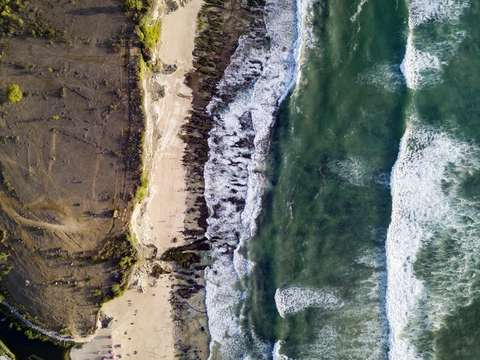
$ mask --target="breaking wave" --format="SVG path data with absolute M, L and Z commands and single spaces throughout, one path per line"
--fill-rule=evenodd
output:
M 280 315 L 283 319 L 287 315 L 299 312 L 309 307 L 314 307 L 326 309 L 332 309 L 344 306 L 342 300 L 331 291 L 322 289 L 313 289 L 306 287 L 296 286 L 292 286 L 284 289 L 277 289 L 275 296 L 275 304 Z
M 207 108 L 213 119 L 213 125 L 209 140 L 209 159 L 205 166 L 205 197 L 209 212 L 207 235 L 212 244 L 212 265 L 205 270 L 207 311 L 209 322 L 211 359 L 231 359 L 244 358 L 249 352 L 257 358 L 269 358 L 272 346 L 264 343 L 239 325 L 239 318 L 245 290 L 241 283 L 242 278 L 247 275 L 254 264 L 246 260 L 242 254 L 246 243 L 256 231 L 255 221 L 261 209 L 261 196 L 264 179 L 263 172 L 271 134 L 277 108 L 299 76 L 298 65 L 304 46 L 303 41 L 308 35 L 303 20 L 308 7 L 308 0 L 272 0 L 266 2 L 264 19 L 265 29 L 260 26 L 249 33 L 240 37 L 239 44 L 219 85 L 219 96 L 213 99 Z M 249 84 L 245 84 L 245 79 L 254 79 Z M 227 103 L 221 98 L 230 98 Z
M 405 55 L 400 67 L 405 79 L 407 87 L 414 89 L 420 89 L 424 87 L 433 85 L 441 81 L 442 68 L 447 65 L 452 53 L 465 36 L 465 32 L 458 29 L 458 20 L 468 6 L 468 2 L 452 0 L 412 0 L 407 3 L 409 14 L 409 31 Z M 436 32 L 429 29 L 437 24 Z
M 446 316 L 455 314 L 459 307 L 468 305 L 478 294 L 480 281 L 476 277 L 480 263 L 480 246 L 477 241 L 479 220 L 477 213 L 477 206 L 462 195 L 463 183 L 480 170 L 478 149 L 441 132 L 419 127 L 409 127 L 402 140 L 399 156 L 392 173 L 391 188 L 393 201 L 392 216 L 386 243 L 388 278 L 386 305 L 390 329 L 389 340 L 390 348 L 389 359 L 422 359 L 424 354 L 435 351 L 434 340 L 425 340 L 425 331 L 437 331 L 442 325 Z

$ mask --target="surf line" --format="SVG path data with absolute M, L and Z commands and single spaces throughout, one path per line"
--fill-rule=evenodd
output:
M 244 257 L 241 250 L 256 232 L 256 220 L 261 210 L 261 198 L 264 181 L 263 173 L 271 135 L 278 106 L 285 98 L 298 79 L 299 65 L 306 32 L 304 21 L 310 0 L 267 0 L 263 17 L 265 26 L 240 37 L 238 46 L 219 84 L 219 97 L 213 98 L 207 108 L 212 116 L 213 124 L 209 140 L 210 154 L 204 170 L 206 204 L 209 209 L 208 227 L 206 237 L 212 241 L 212 265 L 205 270 L 207 311 L 211 340 L 210 349 L 212 358 L 232 359 L 243 358 L 245 354 L 260 349 L 265 354 L 271 351 L 268 344 L 258 343 L 252 344 L 250 335 L 239 324 L 239 309 L 245 296 L 246 288 L 240 280 L 249 273 L 253 263 Z M 233 94 L 229 103 L 221 101 L 222 94 Z M 246 78 L 255 79 L 247 86 L 240 86 Z

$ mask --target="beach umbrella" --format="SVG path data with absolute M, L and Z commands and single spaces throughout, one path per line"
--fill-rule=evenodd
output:
M 112 354 L 113 354 L 113 350 L 110 350 L 109 353 Z
M 110 335 L 109 338 L 112 339 L 113 339 L 113 335 Z
M 123 348 L 123 345 L 121 344 L 119 344 L 119 348 Z

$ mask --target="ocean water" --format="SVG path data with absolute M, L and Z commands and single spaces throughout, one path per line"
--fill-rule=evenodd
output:
M 215 122 L 209 139 L 210 157 L 205 169 L 206 200 L 210 211 L 207 235 L 212 243 L 212 264 L 206 271 L 211 359 L 373 359 L 409 360 L 418 359 L 480 359 L 480 168 L 480 40 L 479 4 L 470 0 L 353 0 L 268 0 L 265 7 L 266 31 L 260 27 L 243 36 L 220 85 L 220 90 L 234 96 L 227 105 L 214 98 L 208 108 Z M 243 78 L 255 79 L 245 87 Z

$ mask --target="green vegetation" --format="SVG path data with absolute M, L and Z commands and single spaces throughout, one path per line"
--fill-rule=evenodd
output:
M 149 180 L 145 172 L 142 172 L 141 176 L 140 177 L 140 183 L 138 187 L 136 193 L 135 198 L 140 204 L 143 201 L 147 193 L 147 189 L 149 184 Z
M 64 326 L 59 332 L 61 333 L 59 334 L 66 335 L 71 335 L 71 331 L 70 326 Z
M 0 163 L 0 177 L 2 181 L 3 184 L 12 195 L 15 195 L 15 192 L 12 184 L 8 175 L 6 171 Z M 6 142 L 6 136 L 4 141 Z
M 111 290 L 113 294 L 113 298 L 115 298 L 119 297 L 124 294 L 124 289 L 122 289 L 120 285 L 116 284 L 114 284 L 113 286 L 112 284 Z
M 161 33 L 161 20 L 157 20 L 154 25 L 150 26 L 146 25 L 142 25 L 140 28 L 141 33 L 140 37 L 150 48 L 154 48 L 157 43 L 160 39 Z
M 1 252 L 0 255 L 0 261 L 7 261 L 8 259 L 8 254 L 6 254 L 3 252 Z
M 145 63 L 142 56 L 140 55 L 138 55 L 138 60 L 139 72 L 140 80 L 142 80 L 142 82 L 145 78 Z M 141 83 L 140 81 L 140 85 L 141 87 Z
M 15 356 L 1 340 L 0 341 L 0 355 L 5 355 L 9 357 L 10 359 L 15 360 L 16 358 Z
M 115 238 L 109 239 L 98 255 L 91 259 L 95 262 L 101 262 L 112 261 L 114 278 L 116 283 L 110 287 L 110 292 L 106 295 L 94 290 L 94 295 L 100 298 L 102 304 L 122 295 L 127 287 L 128 280 L 128 276 L 134 266 L 138 261 L 138 257 L 137 252 L 134 248 L 132 242 L 132 238 L 130 234 L 126 234 Z
M 8 86 L 7 91 L 6 89 L 6 94 L 8 101 L 12 102 L 16 102 L 20 101 L 23 95 L 18 85 L 13 84 L 13 85 Z
M 3 276 L 4 275 L 8 275 L 13 268 L 13 266 L 9 266 L 5 268 L 6 269 L 2 271 Z
M 0 0 L 0 27 L 1 35 L 5 36 L 5 35 L 13 32 L 17 28 L 23 26 L 23 20 L 19 18 L 16 14 L 23 11 L 22 5 L 23 1 L 19 0 L 12 1 L 10 0 Z
M 56 115 L 51 118 L 54 120 L 58 120 L 60 117 L 57 115 Z
M 126 11 L 129 11 L 134 10 L 138 11 L 142 10 L 143 4 L 144 3 L 140 0 L 127 0 L 125 1 L 125 5 L 124 7 Z

